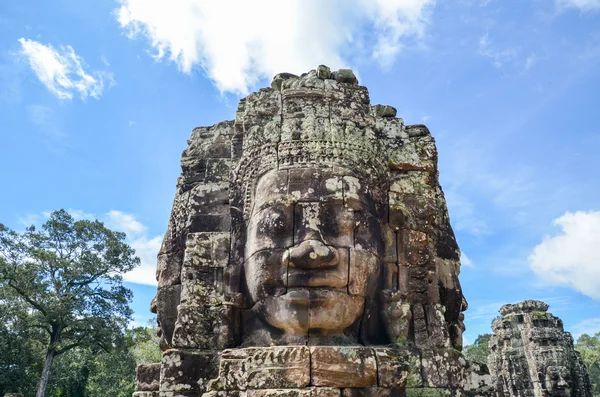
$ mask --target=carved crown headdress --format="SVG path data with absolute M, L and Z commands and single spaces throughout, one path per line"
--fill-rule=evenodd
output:
M 232 201 L 242 208 L 246 218 L 249 214 L 256 181 L 267 171 L 309 167 L 338 169 L 342 172 L 350 172 L 374 187 L 374 200 L 383 202 L 386 196 L 387 176 L 387 164 L 384 148 L 376 132 L 375 118 L 372 114 L 367 88 L 358 85 L 355 77 L 344 72 L 344 76 L 319 69 L 298 77 L 290 74 L 282 74 L 275 76 L 271 89 L 261 89 L 240 102 L 235 121 L 237 149 L 239 160 L 230 177 Z

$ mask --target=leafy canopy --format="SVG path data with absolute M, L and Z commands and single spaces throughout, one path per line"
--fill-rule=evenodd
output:
M 134 250 L 124 242 L 124 233 L 112 231 L 98 221 L 76 220 L 63 209 L 52 213 L 39 231 L 32 226 L 22 233 L 15 232 L 0 223 L 0 288 L 16 300 L 27 305 L 31 311 L 28 327 L 44 330 L 48 337 L 48 351 L 53 350 L 55 357 L 79 346 L 93 346 L 106 350 L 111 348 L 115 339 L 131 317 L 132 312 L 128 305 L 133 294 L 122 285 L 122 273 L 129 271 L 139 264 L 139 259 L 134 256 Z
M 490 352 L 488 344 L 492 334 L 487 334 L 480 335 L 476 338 L 475 342 L 471 345 L 466 346 L 463 352 L 464 356 L 471 361 L 487 364 L 487 358 Z
M 592 336 L 585 334 L 580 336 L 575 344 L 575 349 L 580 352 L 583 360 L 586 365 L 592 386 L 592 392 L 594 397 L 600 397 L 600 332 L 599 332 Z

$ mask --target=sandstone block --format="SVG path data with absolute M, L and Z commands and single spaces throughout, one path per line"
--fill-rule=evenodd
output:
M 410 365 L 404 354 L 401 353 L 398 349 L 391 347 L 377 347 L 373 349 L 376 356 L 377 365 L 378 385 L 383 388 L 403 388 L 406 384 L 407 377 Z
M 177 308 L 180 301 L 181 289 L 181 285 L 171 285 L 169 286 L 159 287 L 157 290 L 157 319 L 163 333 L 161 337 L 163 339 L 166 346 L 171 346 L 173 334 L 177 317 Z
M 332 77 L 332 74 L 330 68 L 324 65 L 319 65 L 317 69 L 317 77 L 323 79 L 328 79 Z
M 302 242 L 304 240 L 315 239 L 315 234 L 320 234 L 316 237 L 326 244 L 338 248 L 351 247 L 354 245 L 353 238 L 355 222 L 354 212 L 343 207 L 340 200 L 336 202 L 327 204 L 316 202 L 303 202 L 295 204 L 294 225 L 294 241 Z
M 278 396 L 287 397 L 340 397 L 340 389 L 332 388 L 321 388 L 309 387 L 311 388 L 295 389 L 281 389 L 259 390 L 248 390 L 246 396 L 249 397 L 280 397 Z
M 178 315 L 173 334 L 173 346 L 183 348 L 220 349 L 230 347 L 235 344 L 236 336 L 234 331 L 237 327 L 238 321 L 235 309 L 229 305 L 220 305 L 216 306 L 202 305 L 185 305 L 181 304 L 178 309 Z
M 160 397 L 160 392 L 158 391 L 135 391 L 132 396 L 133 397 Z
M 261 209 L 256 209 L 248 224 L 247 239 L 246 244 L 248 248 L 246 255 L 246 259 L 258 251 L 287 248 L 293 245 L 293 225 L 294 219 L 293 215 L 294 207 L 291 203 L 282 205 L 272 206 Z
M 406 397 L 449 397 L 453 395 L 452 390 L 440 388 L 406 388 Z
M 160 363 L 156 363 L 152 364 L 143 364 L 137 365 L 136 370 L 136 382 L 135 391 L 158 391 L 160 382 Z
M 403 299 L 403 292 L 396 290 L 383 290 L 381 294 L 382 308 L 382 314 L 383 320 L 386 326 L 388 336 L 391 341 L 402 345 L 406 345 L 408 341 L 412 315 L 410 305 L 404 297 Z
M 218 373 L 218 355 L 216 352 L 192 350 L 170 349 L 163 353 L 160 370 L 160 392 L 186 392 L 201 393 L 205 391 L 209 380 L 215 378 Z
M 288 249 L 273 249 L 259 251 L 247 259 L 244 264 L 246 278 L 245 282 L 247 287 L 250 292 L 251 304 L 271 296 L 277 296 L 285 294 L 288 280 L 287 273 L 287 265 L 284 265 L 284 256 Z
M 198 397 L 204 395 L 200 392 L 196 391 L 184 391 L 168 392 L 160 391 L 158 395 L 158 397 Z M 153 397 L 155 396 L 150 396 Z
M 159 288 L 164 286 L 180 284 L 181 276 L 181 263 L 176 265 L 173 260 L 173 254 L 164 253 L 160 253 L 157 258 L 157 279 L 159 283 L 158 286 Z
M 224 351 L 221 357 L 218 380 L 214 383 L 214 388 L 222 390 L 271 389 L 298 388 L 307 387 L 310 383 L 310 354 L 307 346 L 278 346 L 276 347 L 233 349 Z
M 422 372 L 425 385 L 432 387 L 443 387 L 460 389 L 464 383 L 465 379 L 465 374 L 466 362 L 459 351 L 449 348 L 444 349 L 422 349 L 421 354 Z
M 373 107 L 373 112 L 376 117 L 388 117 L 392 118 L 395 117 L 397 112 L 395 108 L 391 106 L 387 105 L 376 105 L 374 106 Z
M 311 384 L 315 386 L 342 387 L 365 387 L 377 385 L 377 369 L 375 355 L 372 349 L 364 347 L 326 346 L 315 346 L 310 348 L 311 356 Z M 353 374 L 349 379 L 348 374 Z
M 372 387 L 367 388 L 347 388 L 343 389 L 342 393 L 342 397 L 405 397 L 404 389 L 398 388 L 390 388 Z
M 343 83 L 349 84 L 353 84 L 357 85 L 358 84 L 358 80 L 351 69 L 341 69 L 336 72 L 334 72 L 334 77 L 336 81 Z
M 231 227 L 231 220 L 228 215 L 214 214 L 197 214 L 190 217 L 190 226 L 189 228 L 191 232 L 229 232 Z
M 248 356 L 245 362 L 245 368 L 247 375 L 248 387 L 252 389 L 295 388 L 307 387 L 310 383 L 310 353 L 308 347 L 304 346 L 292 347 L 282 346 L 284 347 L 257 348 L 247 349 Z

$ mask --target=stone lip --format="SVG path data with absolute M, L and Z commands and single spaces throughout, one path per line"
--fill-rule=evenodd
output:
M 527 300 L 514 304 L 508 304 L 504 305 L 499 309 L 499 313 L 504 316 L 511 314 L 518 314 L 534 312 L 545 312 L 549 309 L 549 305 L 542 301 L 536 300 Z

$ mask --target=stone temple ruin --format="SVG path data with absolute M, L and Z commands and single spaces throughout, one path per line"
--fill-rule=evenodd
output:
M 437 152 L 432 136 L 424 125 L 406 126 L 391 106 L 371 105 L 368 92 L 348 69 L 331 72 L 326 66 L 299 76 L 283 73 L 275 76 L 271 85 L 241 100 L 234 120 L 195 129 L 181 158 L 182 172 L 157 267 L 158 291 L 151 308 L 158 318 L 163 356 L 162 363 L 138 366 L 136 397 L 401 396 L 435 396 L 492 395 L 490 376 L 483 368 L 467 363 L 461 354 L 464 312 L 468 308 L 458 279 L 460 254 L 450 223 L 443 193 L 438 181 Z
M 565 396 L 592 397 L 590 384 L 586 369 L 579 354 L 573 347 L 573 339 L 569 333 L 564 331 L 562 321 L 558 318 L 547 312 L 548 305 L 542 301 L 529 300 L 516 304 L 504 305 L 500 310 L 502 317 L 495 320 L 493 324 L 494 334 L 490 341 L 491 355 L 487 358 L 492 376 L 492 384 L 499 397 L 512 396 Z

